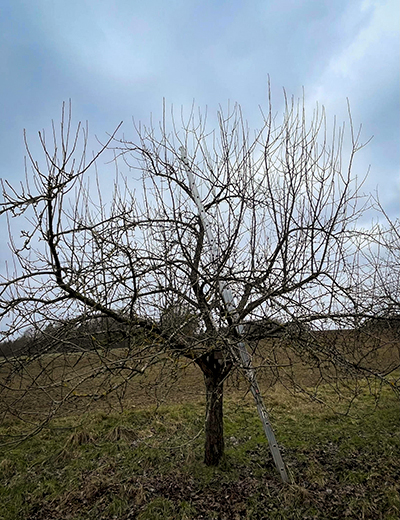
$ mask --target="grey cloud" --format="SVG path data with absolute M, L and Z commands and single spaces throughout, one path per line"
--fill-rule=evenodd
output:
M 193 99 L 202 107 L 207 105 L 211 113 L 228 100 L 240 102 L 251 125 L 259 123 L 258 106 L 267 102 L 267 74 L 271 75 L 274 110 L 282 110 L 282 86 L 290 93 L 300 97 L 304 85 L 308 105 L 312 108 L 316 101 L 326 105 L 329 118 L 336 114 L 341 122 L 346 116 L 346 97 L 350 98 L 356 119 L 363 122 L 366 135 L 376 134 L 374 140 L 365 151 L 365 164 L 371 163 L 373 176 L 377 163 L 388 179 L 397 179 L 398 171 L 398 51 L 393 49 L 393 40 L 397 42 L 399 30 L 388 29 L 397 0 L 367 1 L 274 0 L 249 2 L 235 1 L 153 1 L 147 2 L 88 0 L 63 2 L 6 0 L 0 23 L 0 63 L 4 73 L 0 88 L 3 118 L 0 122 L 0 177 L 22 177 L 22 128 L 27 127 L 31 135 L 58 116 L 62 100 L 72 99 L 75 118 L 90 121 L 93 132 L 101 134 L 112 130 L 122 118 L 126 121 L 126 134 L 131 131 L 130 118 L 147 121 L 151 111 L 158 120 L 163 96 L 177 107 L 190 105 Z M 361 54 L 358 46 L 368 37 L 372 38 L 368 53 Z

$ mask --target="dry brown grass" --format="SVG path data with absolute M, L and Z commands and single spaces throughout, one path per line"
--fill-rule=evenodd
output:
M 49 417 L 80 413 L 86 410 L 95 411 L 108 411 L 139 408 L 160 404 L 180 404 L 204 401 L 205 397 L 202 373 L 193 362 L 175 361 L 163 357 L 162 363 L 149 368 L 143 373 L 134 373 L 130 367 L 129 353 L 124 349 L 117 349 L 106 352 L 89 352 L 82 354 L 67 353 L 46 355 L 36 359 L 20 358 L 12 362 L 0 361 L 0 416 L 4 418 L 14 416 L 36 423 Z M 331 385 L 333 394 L 340 400 L 341 395 L 365 391 L 365 385 L 360 385 L 354 371 L 345 366 L 340 374 L 328 355 L 316 357 L 312 353 L 312 348 L 301 356 L 295 354 L 288 344 L 281 340 L 266 340 L 260 343 L 254 362 L 262 391 L 267 397 L 268 403 L 290 399 L 290 394 L 300 394 L 318 400 L 318 387 L 323 384 Z M 362 362 L 364 366 L 379 372 L 400 366 L 398 337 L 392 336 L 378 337 L 372 334 L 361 336 L 354 331 L 325 333 L 324 340 L 327 352 L 333 347 L 344 354 L 355 364 Z M 233 372 L 226 381 L 225 392 L 232 399 L 247 399 L 247 384 L 238 372 Z M 369 387 L 373 391 L 379 390 L 379 380 L 375 388 Z

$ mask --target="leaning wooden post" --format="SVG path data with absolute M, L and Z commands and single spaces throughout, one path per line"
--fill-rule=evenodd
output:
M 288 482 L 288 476 L 268 415 L 265 405 L 262 398 L 252 363 L 251 355 L 249 354 L 243 341 L 239 339 L 236 345 L 238 351 L 244 373 L 246 378 L 250 384 L 250 388 L 256 404 L 258 413 L 261 420 L 274 462 L 283 482 Z M 211 247 L 212 260 L 215 262 L 219 259 L 219 252 L 201 199 L 187 158 L 186 149 L 182 146 L 180 149 L 182 162 L 185 167 L 193 199 L 197 206 L 199 213 L 206 235 Z M 231 317 L 234 323 L 238 323 L 239 316 L 237 315 L 236 308 L 232 292 L 223 282 L 219 281 L 219 291 L 227 311 Z M 236 329 L 239 338 L 243 336 L 243 325 L 237 324 Z M 237 352 L 232 348 L 232 355 L 238 360 Z

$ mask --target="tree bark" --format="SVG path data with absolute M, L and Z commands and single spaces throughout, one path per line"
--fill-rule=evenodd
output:
M 224 454 L 223 410 L 223 381 L 219 380 L 218 374 L 211 376 L 204 375 L 206 390 L 206 408 L 205 431 L 205 456 L 204 461 L 207 466 L 217 466 Z
M 224 454 L 223 406 L 223 383 L 232 366 L 226 359 L 221 351 L 213 351 L 196 361 L 203 372 L 206 389 L 206 407 L 205 430 L 205 456 L 204 461 L 207 466 L 217 466 L 220 462 Z

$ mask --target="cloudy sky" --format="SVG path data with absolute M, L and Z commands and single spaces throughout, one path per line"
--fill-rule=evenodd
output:
M 123 119 L 125 135 L 130 136 L 132 115 L 137 120 L 148 121 L 151 112 L 156 120 L 161 116 L 162 98 L 176 107 L 189 107 L 193 101 L 212 112 L 229 101 L 239 102 L 250 125 L 259 125 L 258 106 L 266 106 L 268 74 L 271 80 L 274 111 L 282 111 L 282 87 L 291 95 L 301 96 L 304 86 L 307 105 L 312 107 L 316 102 L 325 105 L 330 122 L 336 114 L 340 122 L 346 118 L 346 98 L 350 99 L 355 125 L 362 123 L 364 141 L 373 135 L 373 140 L 361 153 L 356 173 L 361 175 L 372 165 L 367 190 L 378 190 L 388 212 L 394 217 L 398 216 L 400 195 L 399 170 L 399 0 L 148 0 L 0 0 L 0 108 L 0 177 L 14 181 L 23 177 L 24 148 L 22 134 L 26 127 L 30 142 L 35 141 L 35 133 L 59 117 L 62 102 L 71 98 L 75 119 L 89 120 L 91 132 L 103 138 Z

